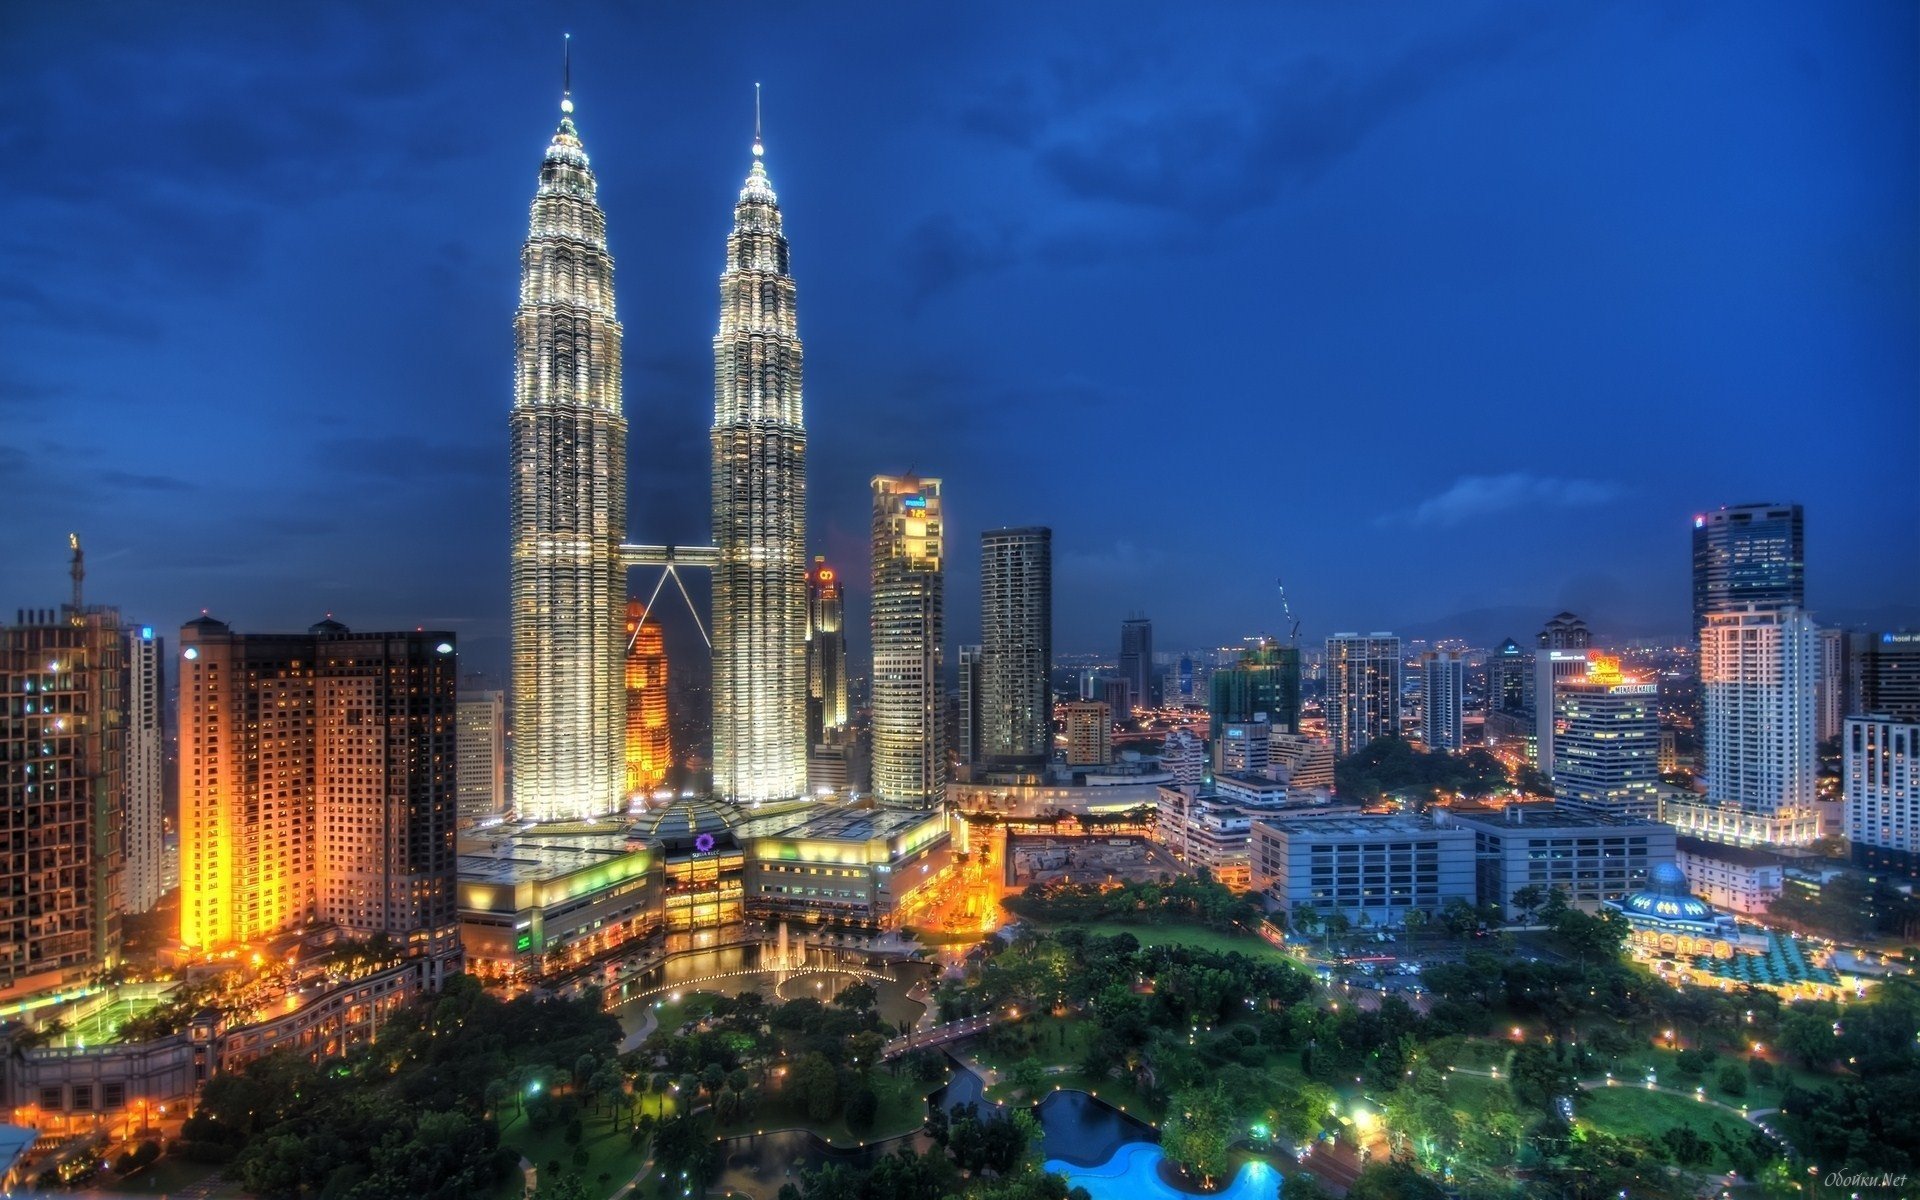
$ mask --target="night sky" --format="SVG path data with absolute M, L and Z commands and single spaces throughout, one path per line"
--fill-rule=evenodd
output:
M 1273 582 L 1283 576 L 1309 638 L 1343 628 L 1491 640 L 1571 606 L 1607 637 L 1683 632 L 1691 514 L 1725 502 L 1797 500 L 1807 505 L 1809 605 L 1833 623 L 1914 621 L 1920 599 L 1920 8 L 1911 3 L 1068 5 L 5 4 L 0 19 L 0 607 L 51 606 L 65 597 L 65 532 L 87 541 L 90 597 L 169 630 L 205 608 L 247 630 L 303 627 L 330 609 L 351 625 L 455 628 L 473 666 L 500 664 L 506 623 L 507 419 L 518 259 L 541 153 L 558 115 L 561 32 L 573 32 L 577 120 L 600 180 L 625 327 L 633 540 L 705 543 L 717 273 L 751 138 L 753 81 L 766 84 L 768 167 L 786 213 L 806 347 L 812 539 L 852 578 L 866 574 L 868 477 L 910 470 L 945 478 L 950 516 L 949 640 L 975 637 L 979 530 L 1040 523 L 1055 529 L 1057 650 L 1114 650 L 1122 616 L 1152 615 L 1162 649 L 1283 631 Z

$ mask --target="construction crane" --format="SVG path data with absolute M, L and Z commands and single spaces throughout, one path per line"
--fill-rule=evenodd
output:
M 1285 619 L 1292 625 L 1289 640 L 1291 645 L 1298 646 L 1301 623 L 1294 618 L 1288 602 L 1283 579 L 1277 579 L 1277 585 Z

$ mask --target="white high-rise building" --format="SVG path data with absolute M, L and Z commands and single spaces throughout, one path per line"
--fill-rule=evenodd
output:
M 763 147 L 756 132 L 752 164 L 736 205 L 720 287 L 720 325 L 715 340 L 715 416 L 712 431 L 712 527 L 717 556 L 713 577 L 713 666 L 714 790 L 729 801 L 750 805 L 802 796 L 807 788 L 807 668 L 806 439 L 802 399 L 802 345 L 797 333 L 795 288 L 780 207 L 763 165 Z
M 1879 714 L 1847 718 L 1843 738 L 1843 776 L 1846 835 L 1856 849 L 1897 852 L 1909 871 L 1920 858 L 1920 723 Z
M 944 521 L 940 479 L 876 476 L 871 483 L 873 500 L 870 629 L 872 652 L 872 786 L 884 801 L 931 808 L 944 794 L 946 775 L 942 649 L 944 637 Z
M 123 634 L 128 680 L 126 695 L 126 787 L 124 847 L 124 893 L 128 912 L 138 914 L 150 911 L 164 894 L 166 870 L 163 831 L 164 755 L 164 639 L 156 636 L 152 626 L 129 627 Z
M 1052 721 L 1050 676 L 1052 643 L 1051 530 L 1043 527 L 992 530 L 982 534 L 981 582 L 982 608 L 982 670 L 980 755 L 989 763 L 1010 766 L 1044 764 L 1052 750 Z
M 516 364 L 511 429 L 510 528 L 514 799 L 522 816 L 541 821 L 587 818 L 614 812 L 623 805 L 625 701 L 624 672 L 626 587 L 621 548 L 627 516 L 627 430 L 622 408 L 621 327 L 615 316 L 613 274 L 596 180 L 574 124 L 570 91 L 562 99 L 562 117 L 544 157 L 523 251 L 521 289 L 515 320 Z
M 1173 729 L 1167 736 L 1161 755 L 1161 767 L 1173 776 L 1173 786 L 1189 796 L 1197 796 L 1204 780 L 1206 761 L 1202 739 L 1185 729 Z
M 504 693 L 496 689 L 462 695 L 457 703 L 456 728 L 456 785 L 458 818 L 464 822 L 481 821 L 501 813 L 506 809 L 505 734 L 505 714 Z
M 1684 833 L 1733 844 L 1797 845 L 1811 842 L 1821 834 L 1816 799 L 1815 699 L 1818 640 L 1814 624 L 1800 608 L 1748 606 L 1738 611 L 1708 612 L 1701 632 L 1701 669 L 1705 708 L 1704 803 L 1668 803 L 1662 817 Z
M 1345 758 L 1363 749 L 1373 738 L 1398 735 L 1402 667 L 1400 639 L 1391 633 L 1338 633 L 1326 640 L 1326 715 L 1336 757 Z
M 1466 664 L 1464 654 L 1448 651 L 1433 651 L 1421 656 L 1422 713 L 1421 720 L 1422 739 L 1431 750 L 1459 751 L 1463 742 L 1463 713 Z

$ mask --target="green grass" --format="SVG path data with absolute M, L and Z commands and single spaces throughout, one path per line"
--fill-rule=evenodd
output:
M 1090 934 L 1113 936 L 1124 932 L 1133 935 L 1144 946 L 1175 945 L 1222 953 L 1237 952 L 1256 959 L 1299 965 L 1295 959 L 1255 934 L 1217 930 L 1184 923 L 1152 924 L 1133 924 L 1109 920 L 1073 926 Z
M 533 1132 L 521 1118 L 510 1118 L 501 1135 L 502 1144 L 516 1148 L 545 1177 L 548 1163 L 557 1158 L 565 1171 L 576 1171 L 585 1179 L 591 1194 L 610 1195 L 631 1179 L 645 1159 L 646 1144 L 643 1140 L 637 1148 L 630 1144 L 628 1130 L 618 1116 L 610 1123 L 603 1117 L 583 1113 L 584 1135 L 580 1144 L 591 1155 L 585 1168 L 573 1167 L 575 1147 L 566 1143 L 564 1126 L 559 1124 L 543 1132 Z M 493 1200 L 520 1200 L 523 1193 L 523 1180 L 517 1169 L 492 1192 Z M 601 1194 L 597 1180 L 602 1171 L 610 1175 L 607 1191 Z
M 201 1180 L 212 1174 L 219 1168 L 215 1165 L 191 1162 L 183 1158 L 168 1156 L 160 1159 L 146 1170 L 128 1178 L 105 1180 L 98 1185 L 103 1191 L 141 1195 L 156 1195 L 176 1192 Z
M 1616 1135 L 1656 1140 L 1669 1128 L 1687 1126 L 1712 1143 L 1720 1132 L 1736 1140 L 1746 1140 L 1750 1126 L 1743 1119 L 1708 1104 L 1624 1084 L 1618 1087 L 1593 1089 L 1575 1103 L 1579 1121 Z M 1716 1148 L 1712 1170 L 1725 1171 L 1729 1165 Z

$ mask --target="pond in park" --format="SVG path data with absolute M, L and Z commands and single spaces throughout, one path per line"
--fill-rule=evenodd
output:
M 1130 1142 L 1119 1146 L 1107 1160 L 1091 1167 L 1060 1159 L 1048 1159 L 1044 1168 L 1066 1175 L 1069 1186 L 1084 1187 L 1094 1200 L 1193 1200 L 1195 1194 L 1176 1189 L 1163 1179 L 1159 1169 L 1163 1156 L 1159 1146 L 1150 1142 Z M 1271 1200 L 1280 1190 L 1281 1178 L 1276 1170 L 1265 1162 L 1247 1161 L 1224 1190 L 1205 1194 L 1209 1200 Z

